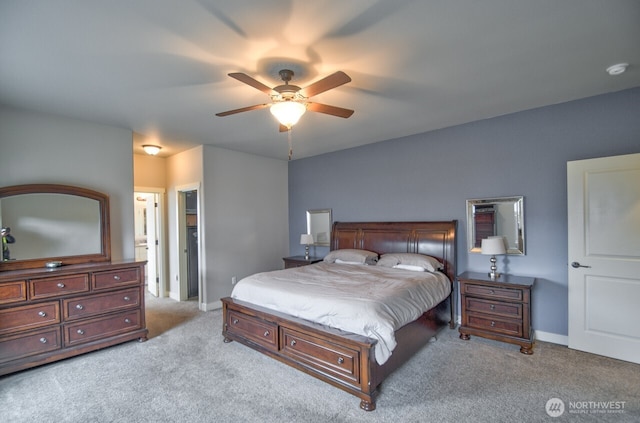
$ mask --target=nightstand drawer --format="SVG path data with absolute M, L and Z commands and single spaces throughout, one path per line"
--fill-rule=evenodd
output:
M 483 286 L 471 284 L 465 284 L 464 293 L 469 295 L 473 295 L 482 296 L 486 298 L 505 299 L 507 300 L 522 301 L 523 299 L 522 289 L 517 289 L 499 288 L 487 286 Z
M 520 303 L 512 303 L 495 301 L 485 300 L 466 296 L 465 303 L 467 311 L 474 312 L 478 312 L 509 317 L 517 319 L 522 319 L 523 315 L 523 305 Z
M 521 321 L 496 318 L 492 316 L 477 314 L 468 314 L 468 326 L 474 328 L 487 330 L 492 332 L 505 334 L 519 337 L 523 337 L 523 325 Z

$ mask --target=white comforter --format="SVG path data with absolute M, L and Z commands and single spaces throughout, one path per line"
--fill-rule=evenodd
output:
M 414 320 L 447 297 L 452 289 L 448 278 L 442 273 L 419 272 L 375 266 L 348 264 L 330 264 L 322 262 L 312 265 L 256 274 L 243 279 L 235 285 L 231 297 L 332 327 L 376 339 L 375 358 L 380 365 L 386 362 L 397 344 L 394 335 L 394 331 Z

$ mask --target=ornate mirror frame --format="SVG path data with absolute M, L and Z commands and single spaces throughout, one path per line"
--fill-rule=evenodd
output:
M 518 196 L 494 198 L 474 199 L 466 200 L 467 210 L 467 236 L 468 252 L 473 253 L 481 253 L 479 239 L 491 236 L 504 236 L 507 241 L 507 255 L 525 255 L 524 196 Z
M 63 194 L 96 200 L 98 204 L 100 239 L 100 251 L 93 253 L 63 256 L 56 256 L 37 258 L 29 258 L 21 260 L 10 260 L 6 261 L 0 260 L 0 271 L 37 268 L 42 268 L 49 262 L 56 261 L 60 261 L 62 265 L 90 263 L 95 262 L 105 262 L 111 260 L 110 236 L 109 209 L 109 197 L 105 194 L 95 191 L 83 188 L 65 185 L 51 184 L 26 184 L 0 188 L 0 202 L 3 198 L 26 194 Z

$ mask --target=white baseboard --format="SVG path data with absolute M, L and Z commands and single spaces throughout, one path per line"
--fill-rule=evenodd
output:
M 222 308 L 222 301 L 218 300 L 211 303 L 202 303 L 201 306 L 201 310 L 204 311 L 210 311 L 220 309 Z
M 538 330 L 535 330 L 535 339 L 540 341 L 553 343 L 561 345 L 568 346 L 568 336 L 551 333 Z

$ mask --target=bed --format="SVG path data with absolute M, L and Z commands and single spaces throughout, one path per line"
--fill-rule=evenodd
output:
M 314 322 L 249 302 L 229 297 L 223 298 L 223 334 L 225 342 L 237 341 L 245 345 L 360 398 L 360 407 L 368 412 L 376 408 L 376 398 L 381 382 L 392 372 L 408 360 L 444 327 L 455 328 L 453 283 L 456 275 L 456 233 L 457 221 L 433 222 L 337 222 L 333 224 L 331 236 L 331 250 L 356 249 L 372 251 L 381 255 L 388 253 L 416 253 L 436 257 L 443 265 L 442 271 L 448 278 L 451 293 L 443 300 L 411 322 L 401 327 L 393 333 L 396 345 L 390 356 L 381 365 L 376 358 L 377 339 Z

